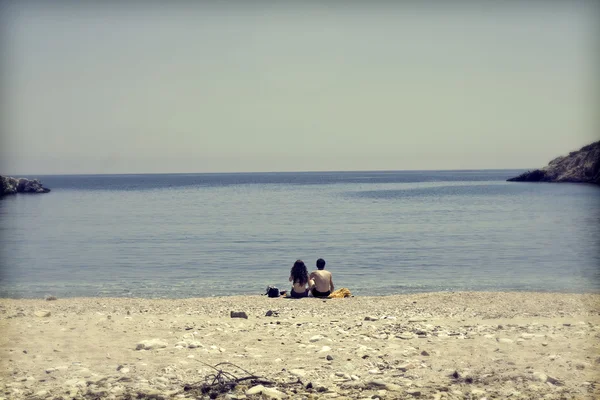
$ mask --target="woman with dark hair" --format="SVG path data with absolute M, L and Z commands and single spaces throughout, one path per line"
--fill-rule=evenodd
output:
M 297 260 L 291 269 L 289 281 L 293 283 L 292 289 L 290 293 L 290 297 L 294 298 L 298 298 L 307 297 L 309 292 L 307 286 L 309 283 L 309 279 L 308 272 L 307 268 L 302 260 Z

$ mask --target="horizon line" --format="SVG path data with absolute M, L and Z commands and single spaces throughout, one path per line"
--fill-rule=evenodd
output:
M 361 173 L 378 172 L 382 173 L 389 172 L 464 172 L 487 171 L 523 171 L 535 169 L 536 168 L 488 168 L 474 169 L 471 168 L 467 169 L 415 169 L 393 170 L 386 169 L 378 170 L 316 170 L 294 171 L 232 171 L 228 172 L 224 171 L 202 172 L 137 172 L 115 173 L 53 173 L 35 174 L 31 173 L 19 174 L 0 174 L 0 175 L 13 177 L 22 176 L 101 176 L 122 175 L 179 175 L 202 174 L 207 175 L 212 174 L 216 175 L 221 174 L 286 174 L 319 173 Z

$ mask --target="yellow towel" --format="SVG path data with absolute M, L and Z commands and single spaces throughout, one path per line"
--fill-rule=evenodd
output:
M 341 289 L 336 290 L 329 295 L 328 298 L 339 298 L 352 297 L 352 295 L 349 289 L 345 288 L 341 288 Z

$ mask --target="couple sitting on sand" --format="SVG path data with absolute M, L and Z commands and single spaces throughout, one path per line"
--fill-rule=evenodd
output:
M 297 260 L 291 269 L 289 281 L 293 283 L 292 289 L 290 293 L 290 297 L 295 298 L 299 298 L 308 297 L 309 293 L 309 289 L 313 297 L 327 298 L 334 290 L 334 286 L 332 280 L 332 274 L 328 271 L 324 269 L 326 262 L 321 258 L 316 261 L 317 270 L 312 272 L 309 274 L 306 266 L 302 260 Z

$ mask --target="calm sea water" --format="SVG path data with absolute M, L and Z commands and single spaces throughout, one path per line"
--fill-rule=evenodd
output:
M 6 196 L 0 200 L 1 250 L 0 297 L 84 296 L 189 297 L 263 292 L 268 284 L 288 289 L 289 270 L 296 259 L 303 259 L 312 270 L 317 258 L 324 257 L 338 287 L 349 287 L 354 294 L 367 295 L 432 291 L 497 290 L 583 292 L 600 292 L 600 186 L 575 184 L 508 183 L 504 180 L 523 171 L 492 171 L 358 172 L 55 176 L 42 176 L 42 182 L 53 190 L 50 194 Z

